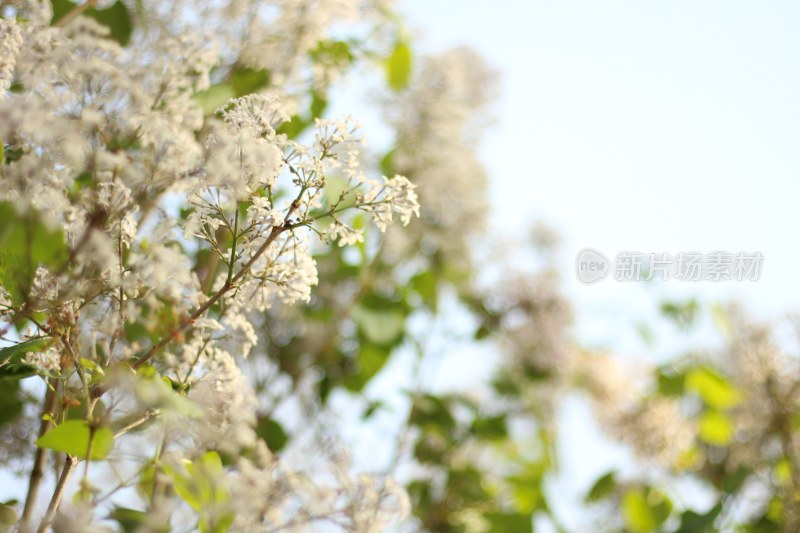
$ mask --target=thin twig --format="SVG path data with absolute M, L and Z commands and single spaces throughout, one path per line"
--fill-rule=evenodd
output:
M 48 508 L 36 533 L 45 533 L 52 523 L 59 506 L 65 490 L 68 480 L 78 463 L 77 457 L 67 455 L 63 468 L 60 475 Z
M 23 512 L 19 527 L 19 532 L 26 533 L 30 530 L 30 525 L 31 519 L 41 482 L 43 478 L 48 451 L 44 448 L 37 447 L 35 454 L 34 461 L 29 480 L 28 489 Z M 57 397 L 55 389 L 59 382 L 54 378 L 50 378 L 47 383 L 47 388 L 41 414 L 41 420 L 39 430 L 38 437 L 42 437 L 49 429 L 51 425 L 51 416 L 53 415 L 57 404 Z
M 171 334 L 164 337 L 157 343 L 153 345 L 150 349 L 132 365 L 133 369 L 137 370 L 143 366 L 154 356 L 172 340 L 174 335 L 190 327 L 196 319 L 200 317 L 209 309 L 214 305 L 228 292 L 235 287 L 237 282 L 249 272 L 253 265 L 277 238 L 282 232 L 290 228 L 288 224 L 288 220 L 295 208 L 295 203 L 286 215 L 287 223 L 283 225 L 274 227 L 264 242 L 247 262 L 243 266 L 239 272 L 235 275 L 207 301 L 195 311 L 187 317 L 182 320 L 178 329 Z
M 74 18 L 78 16 L 83 13 L 87 9 L 93 7 L 97 0 L 88 0 L 82 4 L 78 5 L 73 8 L 61 18 L 59 20 L 52 24 L 52 26 L 57 27 L 62 27 Z
M 115 440 L 126 433 L 142 425 L 151 419 L 159 415 L 160 414 L 159 410 L 155 409 L 149 409 L 142 417 L 134 421 L 117 431 L 114 437 Z

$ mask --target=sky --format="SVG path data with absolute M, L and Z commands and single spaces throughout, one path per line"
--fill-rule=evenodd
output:
M 800 190 L 800 53 L 800 6 L 797 2 L 691 1 L 549 1 L 401 0 L 400 5 L 416 32 L 416 48 L 433 53 L 462 43 L 477 49 L 500 76 L 494 124 L 485 133 L 481 155 L 490 172 L 494 225 L 504 231 L 526 231 L 531 220 L 541 219 L 562 234 L 565 290 L 578 302 L 579 316 L 589 318 L 612 301 L 636 307 L 643 291 L 653 293 L 653 288 L 607 280 L 591 287 L 579 284 L 572 271 L 576 251 L 589 245 L 612 257 L 620 251 L 671 252 L 698 250 L 761 251 L 765 256 L 761 280 L 754 283 L 665 283 L 654 289 L 658 294 L 741 300 L 752 306 L 756 316 L 773 317 L 796 308 L 793 290 L 800 253 L 793 230 L 800 226 L 800 210 L 796 206 Z M 581 332 L 600 343 L 608 340 L 588 330 Z

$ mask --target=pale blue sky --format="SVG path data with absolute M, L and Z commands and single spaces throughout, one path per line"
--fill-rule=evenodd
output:
M 490 169 L 496 226 L 508 232 L 537 217 L 554 226 L 564 237 L 564 282 L 582 318 L 594 309 L 602 313 L 609 303 L 637 305 L 643 290 L 665 294 L 697 294 L 711 298 L 738 298 L 752 304 L 756 313 L 771 317 L 796 307 L 794 293 L 800 250 L 794 233 L 800 222 L 798 202 L 800 163 L 800 4 L 796 2 L 694 1 L 673 0 L 658 2 L 624 1 L 444 1 L 402 0 L 400 5 L 418 31 L 416 45 L 428 52 L 459 44 L 473 46 L 500 72 L 500 95 L 495 109 L 496 123 L 486 134 L 481 156 Z M 763 277 L 758 283 L 671 283 L 650 289 L 607 281 L 591 288 L 578 284 L 571 272 L 575 252 L 588 245 L 613 255 L 622 250 L 661 251 L 760 250 L 765 256 Z

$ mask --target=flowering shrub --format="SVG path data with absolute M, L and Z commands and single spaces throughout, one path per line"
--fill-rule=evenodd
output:
M 727 342 L 719 353 L 694 352 L 660 367 L 622 365 L 614 355 L 583 349 L 570 338 L 571 310 L 560 291 L 554 266 L 558 239 L 541 225 L 522 243 L 488 227 L 487 174 L 476 153 L 494 88 L 494 75 L 476 53 L 461 47 L 417 61 L 389 0 L 140 1 L 0 0 L 0 434 L 3 475 L 25 479 L 19 500 L 0 503 L 0 527 L 22 531 L 343 531 L 531 532 L 541 522 L 563 531 L 797 531 L 800 526 L 796 357 L 784 354 L 769 332 L 734 310 L 717 312 Z M 550 483 L 557 475 L 560 408 L 577 394 L 590 402 L 598 428 L 629 450 L 629 470 L 608 472 L 588 488 L 585 502 L 562 502 Z M 393 144 L 371 153 L 353 117 L 329 118 L 328 100 L 352 71 L 385 68 L 384 114 Z M 478 351 L 492 361 L 476 381 L 440 380 L 443 363 Z M 664 304 L 664 313 L 685 329 L 698 311 L 693 302 Z M 705 502 L 673 497 L 688 477 L 696 483 Z M 571 506 L 587 510 L 564 519 Z
M 312 15 L 301 2 L 276 3 L 277 13 L 260 13 L 258 3 L 142 5 L 137 17 L 122 3 L 33 1 L 3 2 L 0 23 L 0 137 L 3 149 L 0 170 L 0 317 L 6 325 L 2 333 L 19 339 L 0 351 L 3 393 L 12 409 L 22 412 L 20 379 L 38 375 L 45 385 L 32 472 L 19 528 L 46 530 L 54 523 L 67 530 L 86 531 L 107 514 L 125 527 L 151 531 L 196 524 L 201 531 L 302 529 L 313 521 L 330 520 L 350 529 L 373 530 L 405 513 L 406 494 L 388 478 L 353 477 L 341 460 L 309 473 L 282 463 L 255 432 L 258 400 L 238 364 L 259 341 L 251 316 L 278 303 L 307 302 L 319 279 L 312 251 L 314 234 L 349 246 L 364 241 L 363 226 L 353 227 L 357 212 L 366 213 L 382 232 L 396 219 L 405 225 L 420 211 L 414 186 L 403 176 L 369 178 L 361 163 L 363 140 L 354 119 L 306 121 L 315 132 L 306 143 L 295 139 L 301 120 L 292 110 L 311 92 L 314 108 L 343 65 L 356 58 L 343 43 L 325 39 L 332 23 L 373 11 L 375 28 L 386 22 L 380 4 L 321 3 Z M 61 465 L 43 517 L 38 511 L 49 455 Z M 58 516 L 67 483 L 80 475 L 79 489 L 70 510 Z M 122 507 L 115 498 L 126 490 L 143 502 L 145 512 Z M 210 20 L 222 30 L 213 40 L 190 27 Z M 295 28 L 296 39 L 281 34 Z M 334 479 L 320 479 L 325 468 Z M 134 17 L 142 24 L 131 33 Z

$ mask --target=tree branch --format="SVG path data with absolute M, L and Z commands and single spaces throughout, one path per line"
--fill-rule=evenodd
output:
M 78 464 L 78 460 L 73 456 L 67 455 L 66 460 L 60 475 L 48 508 L 36 533 L 45 533 L 52 523 L 61 501 L 69 478 Z
M 78 5 L 73 8 L 61 18 L 54 23 L 53 24 L 54 27 L 62 27 L 74 18 L 78 16 L 83 13 L 87 9 L 93 7 L 97 0 L 88 0 L 82 4 Z
M 44 474 L 45 465 L 48 452 L 46 449 L 37 447 L 35 454 L 34 461 L 29 480 L 28 489 L 23 512 L 20 522 L 19 529 L 20 533 L 27 533 L 30 529 L 30 523 L 38 493 Z M 55 391 L 58 381 L 54 378 L 49 379 L 41 414 L 41 420 L 38 435 L 38 437 L 42 437 L 49 429 L 51 425 L 50 419 L 45 415 L 51 415 L 55 412 L 57 401 L 57 396 Z

